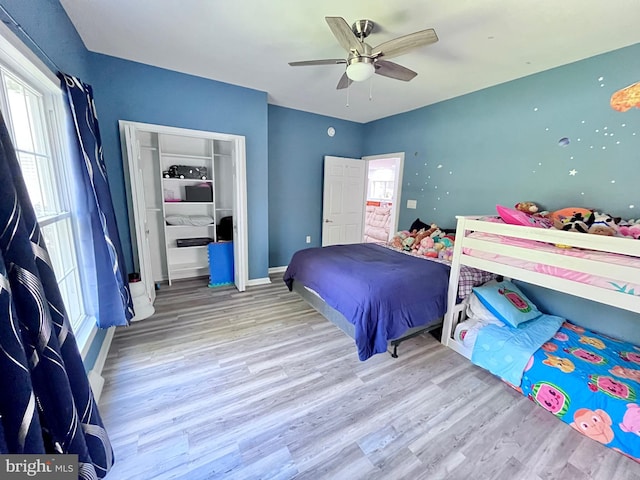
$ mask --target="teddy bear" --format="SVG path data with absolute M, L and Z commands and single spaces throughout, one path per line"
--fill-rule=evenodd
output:
M 525 213 L 531 214 L 535 214 L 539 211 L 539 207 L 533 202 L 520 202 L 515 205 L 515 209 Z
M 403 247 L 403 241 L 406 237 L 406 233 L 402 231 L 398 231 L 394 236 L 390 242 L 391 246 L 397 249 L 402 249 Z
M 420 255 L 426 255 L 427 251 L 428 251 L 433 248 L 434 245 L 434 241 L 431 237 L 427 236 L 421 239 L 419 247 L 416 252 Z

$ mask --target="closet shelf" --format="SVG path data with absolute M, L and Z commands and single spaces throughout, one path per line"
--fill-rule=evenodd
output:
M 161 156 L 164 157 L 171 157 L 187 159 L 193 159 L 211 161 L 213 156 L 209 155 L 205 156 L 200 155 L 182 154 L 177 153 L 161 152 Z

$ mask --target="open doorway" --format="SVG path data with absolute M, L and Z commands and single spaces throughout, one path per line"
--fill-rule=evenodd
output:
M 389 241 L 397 229 L 399 212 L 398 208 L 401 196 L 401 191 L 404 157 L 404 153 L 389 154 L 363 157 L 367 164 L 367 184 L 365 214 L 363 233 L 363 242 L 385 242 Z

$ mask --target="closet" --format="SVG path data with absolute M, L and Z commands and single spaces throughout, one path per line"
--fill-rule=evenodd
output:
M 132 122 L 119 121 L 123 155 L 126 164 L 128 204 L 132 238 L 135 234 L 134 257 L 142 279 L 151 298 L 155 298 L 155 284 L 171 283 L 175 280 L 209 275 L 217 266 L 209 262 L 207 243 L 233 242 L 234 283 L 241 292 L 246 288 L 247 272 L 245 141 L 244 137 L 239 136 Z

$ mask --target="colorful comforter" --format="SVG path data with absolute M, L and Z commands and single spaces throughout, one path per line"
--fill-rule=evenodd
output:
M 637 397 L 640 393 L 640 347 L 605 336 L 565 322 L 556 334 L 533 355 L 525 369 L 520 386 L 523 394 L 583 434 L 640 462 L 640 406 Z

